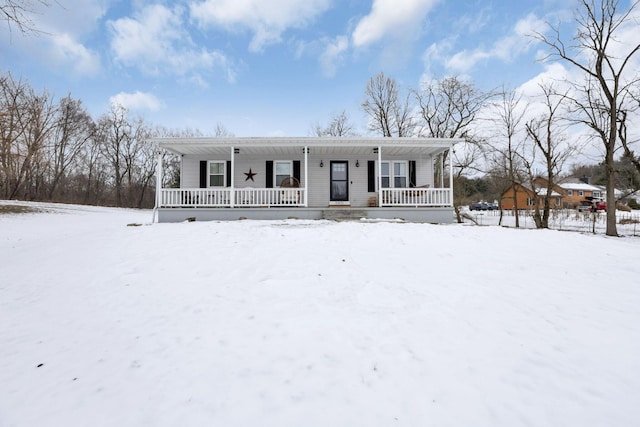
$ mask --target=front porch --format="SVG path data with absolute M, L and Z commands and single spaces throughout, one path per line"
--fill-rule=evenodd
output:
M 326 213 L 340 210 L 354 217 L 429 222 L 451 222 L 453 218 L 453 194 L 451 172 L 447 180 L 434 181 L 434 169 L 439 168 L 446 169 L 444 164 L 434 164 L 438 154 L 450 149 L 457 140 L 408 138 L 196 138 L 190 139 L 171 138 L 155 140 L 161 148 L 180 156 L 180 188 L 162 188 L 162 155 L 158 155 L 156 198 L 156 208 L 159 222 L 174 222 L 194 218 L 198 220 L 282 219 L 290 218 L 317 219 L 336 217 Z M 284 185 L 283 179 L 287 178 L 295 182 L 295 186 Z

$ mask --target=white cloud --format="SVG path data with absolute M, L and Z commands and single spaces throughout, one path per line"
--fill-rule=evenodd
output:
M 141 111 L 139 110 L 157 111 L 161 109 L 164 105 L 155 95 L 138 91 L 131 93 L 121 92 L 114 96 L 110 97 L 110 103 L 113 105 L 124 107 L 129 110 L 134 110 Z
M 228 31 L 247 30 L 252 32 L 253 36 L 249 47 L 251 51 L 258 52 L 263 50 L 265 46 L 279 42 L 283 32 L 290 28 L 303 28 L 317 16 L 326 11 L 330 6 L 330 0 L 272 0 L 268 1 L 260 0 L 206 0 L 198 2 L 193 2 L 190 6 L 191 17 L 204 26 L 218 26 Z
M 361 19 L 353 32 L 352 37 L 353 44 L 355 48 L 363 47 L 379 41 L 389 35 L 394 37 L 403 39 L 415 37 L 419 31 L 421 24 L 430 10 L 437 4 L 439 0 L 374 0 L 370 14 Z
M 470 34 L 477 33 L 488 25 L 490 21 L 491 15 L 489 12 L 489 8 L 486 7 L 479 10 L 475 10 L 471 13 L 465 14 L 463 15 L 454 23 L 453 28 L 458 32 L 464 31 L 470 33 Z
M 112 36 L 111 47 L 117 61 L 127 66 L 133 66 L 150 75 L 173 74 L 181 76 L 195 74 L 202 70 L 223 69 L 228 80 L 233 81 L 235 76 L 225 55 L 219 51 L 212 51 L 202 48 L 196 48 L 188 33 L 184 30 L 182 16 L 183 10 L 178 7 L 171 9 L 161 5 L 152 5 L 144 8 L 132 18 L 126 17 L 110 22 Z
M 74 73 L 82 75 L 88 75 L 97 73 L 100 69 L 100 59 L 98 54 L 88 49 L 83 45 L 75 40 L 69 34 L 58 34 L 51 36 L 53 46 L 49 53 L 54 61 L 68 63 L 72 66 Z
M 569 89 L 568 81 L 575 81 L 579 79 L 579 75 L 573 75 L 565 68 L 563 64 L 555 62 L 556 63 L 549 63 L 544 66 L 545 70 L 541 73 L 520 85 L 517 89 L 519 93 L 522 93 L 525 98 L 534 98 L 540 94 L 540 86 L 552 84 L 556 87 L 558 91 L 562 92 Z
M 24 34 L 17 30 L 0 36 L 0 46 L 4 41 L 2 36 L 7 37 L 7 47 L 20 51 L 42 61 L 43 66 L 63 72 L 71 71 L 74 75 L 87 75 L 95 74 L 100 71 L 101 65 L 100 56 L 98 52 L 87 47 L 84 42 L 89 35 L 98 28 L 100 22 L 107 10 L 106 0 L 84 0 L 81 8 L 72 0 L 58 0 L 54 2 L 32 2 L 33 13 L 29 14 L 31 21 L 31 26 L 41 33 L 35 35 L 31 33 Z
M 344 59 L 344 55 L 349 47 L 349 39 L 345 36 L 339 36 L 332 40 L 329 40 L 325 49 L 319 58 L 320 63 L 322 67 L 325 76 L 332 77 L 334 76 L 338 67 Z
M 490 59 L 498 59 L 507 63 L 512 61 L 514 57 L 518 56 L 530 50 L 534 40 L 529 37 L 534 31 L 545 26 L 544 22 L 533 14 L 529 14 L 528 16 L 518 21 L 514 26 L 510 34 L 498 40 L 489 48 L 480 48 L 470 51 L 464 50 L 455 54 L 445 62 L 446 67 L 456 72 L 461 73 L 469 72 L 479 62 Z

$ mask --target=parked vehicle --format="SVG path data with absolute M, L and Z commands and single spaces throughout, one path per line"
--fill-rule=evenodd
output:
M 589 211 L 592 212 L 602 211 L 606 211 L 607 207 L 606 202 L 601 199 L 591 197 L 587 197 L 579 203 L 581 204 L 577 206 L 577 210 L 581 212 Z
M 497 210 L 498 208 L 497 204 L 493 203 L 481 202 L 474 202 L 469 205 L 469 210 L 473 211 L 476 210 Z

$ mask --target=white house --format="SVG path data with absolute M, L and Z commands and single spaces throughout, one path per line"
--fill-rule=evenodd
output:
M 437 155 L 451 149 L 458 139 L 408 138 L 362 138 L 290 137 L 286 138 L 158 138 L 153 140 L 160 148 L 181 156 L 180 188 L 162 188 L 162 160 L 158 157 L 156 208 L 159 222 L 174 222 L 192 218 L 199 220 L 276 219 L 294 218 L 307 219 L 336 218 L 399 218 L 409 221 L 417 221 L 447 223 L 452 221 L 453 199 L 452 174 L 447 169 L 438 183 L 433 179 Z

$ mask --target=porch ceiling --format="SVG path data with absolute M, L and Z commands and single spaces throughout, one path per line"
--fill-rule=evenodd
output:
M 459 139 L 407 138 L 157 138 L 152 140 L 161 148 L 179 155 L 195 155 L 199 156 L 218 155 L 227 155 L 232 148 L 237 149 L 239 154 L 254 155 L 267 155 L 276 156 L 280 155 L 303 154 L 303 147 L 308 147 L 310 155 L 326 155 L 339 153 L 366 156 L 374 156 L 374 149 L 378 147 L 382 148 L 382 155 L 420 155 L 437 154 L 451 148 L 455 143 L 463 141 Z

